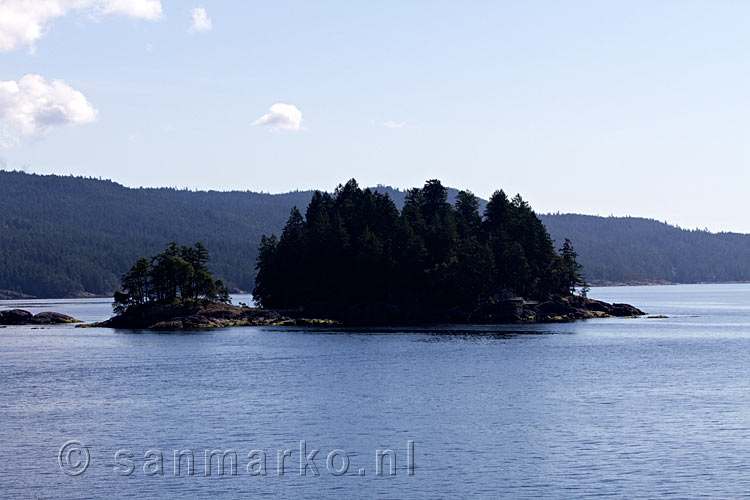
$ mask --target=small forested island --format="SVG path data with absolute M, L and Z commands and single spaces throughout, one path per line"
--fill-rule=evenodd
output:
M 511 199 L 501 190 L 493 194 L 481 215 L 479 199 L 469 191 L 459 191 L 454 205 L 449 204 L 446 188 L 437 180 L 428 180 L 423 188 L 410 189 L 400 212 L 388 195 L 360 188 L 355 180 L 350 180 L 332 193 L 315 192 L 304 215 L 294 207 L 280 236 L 263 236 L 259 251 L 254 297 L 263 308 L 332 319 L 348 324 L 382 324 L 435 322 L 492 323 L 515 321 L 560 321 L 610 316 L 637 316 L 645 313 L 627 304 L 610 304 L 586 298 L 587 287 L 572 242 L 565 240 L 558 253 L 545 227 L 528 204 L 518 194 Z
M 304 216 L 295 206 L 279 238 L 263 236 L 256 265 L 257 275 L 254 296 L 262 308 L 232 305 L 227 287 L 209 271 L 209 252 L 200 242 L 191 247 L 170 243 L 166 250 L 149 258 L 141 258 L 122 278 L 121 290 L 114 295 L 114 318 L 90 326 L 167 329 L 232 326 L 321 324 L 380 325 L 449 322 L 456 323 L 546 322 L 617 316 L 637 316 L 645 313 L 627 304 L 611 304 L 586 298 L 587 287 L 571 241 L 565 240 L 559 251 L 531 207 L 518 195 L 509 200 L 503 191 L 496 191 L 480 216 L 478 198 L 466 190 L 458 193 L 455 206 L 447 202 L 447 191 L 438 180 L 429 180 L 423 188 L 410 189 L 401 212 L 387 194 L 360 189 L 354 179 L 338 187 L 333 194 L 315 191 Z
M 315 324 L 332 322 L 288 317 L 274 311 L 232 305 L 228 290 L 221 280 L 214 280 L 208 265 L 210 260 L 208 250 L 199 242 L 192 247 L 180 246 L 172 241 L 164 251 L 150 258 L 141 258 L 122 278 L 122 291 L 115 292 L 114 301 L 115 316 L 104 322 L 79 326 L 89 327 L 172 329 L 210 327 L 276 325 Z

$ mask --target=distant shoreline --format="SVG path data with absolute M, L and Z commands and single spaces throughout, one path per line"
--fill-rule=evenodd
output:
M 590 283 L 592 288 L 615 287 L 651 286 L 664 286 L 687 285 L 708 285 L 731 284 L 748 284 L 750 281 L 721 281 L 699 282 L 691 282 L 687 283 L 662 281 L 660 280 L 650 281 L 634 281 L 620 282 L 598 281 Z

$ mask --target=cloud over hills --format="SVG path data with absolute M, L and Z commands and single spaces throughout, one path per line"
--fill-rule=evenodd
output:
M 267 127 L 272 131 L 299 131 L 304 130 L 302 123 L 302 113 L 295 105 L 280 103 L 275 103 L 269 108 L 269 112 L 262 116 L 251 124 L 254 126 L 263 126 Z
M 5 135 L 13 137 L 18 133 L 28 136 L 38 135 L 55 126 L 84 124 L 96 121 L 98 112 L 82 93 L 74 89 L 61 80 L 54 80 L 48 84 L 41 75 L 28 74 L 18 80 L 0 81 L 0 119 L 10 128 L 5 130 Z M 6 136 L 6 146 L 11 142 Z

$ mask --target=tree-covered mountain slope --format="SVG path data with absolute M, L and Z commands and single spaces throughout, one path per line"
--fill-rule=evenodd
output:
M 188 243 L 201 242 L 210 249 L 214 274 L 234 289 L 251 290 L 254 284 L 256 256 L 262 235 L 279 234 L 293 206 L 306 207 L 312 197 L 312 191 L 300 191 L 276 195 L 245 191 L 226 192 L 181 190 L 169 188 L 127 188 L 108 180 L 0 171 L 0 290 L 9 290 L 39 297 L 75 296 L 83 293 L 112 294 L 118 286 L 120 277 L 139 256 L 156 253 L 172 240 Z M 688 231 L 650 220 L 631 218 L 608 218 L 574 215 L 540 215 L 559 248 L 566 236 L 573 241 L 587 278 L 594 282 L 668 281 L 673 282 L 737 281 L 750 280 L 750 235 Z M 376 190 L 389 194 L 400 210 L 406 192 L 380 186 Z M 454 202 L 457 190 L 448 188 L 448 201 Z
M 213 272 L 235 289 L 249 290 L 253 287 L 258 242 L 263 234 L 272 232 L 282 227 L 292 205 L 306 206 L 311 196 L 310 192 L 295 192 L 279 195 L 245 192 L 198 192 L 165 188 L 155 189 L 130 189 L 110 181 L 73 177 L 31 175 L 18 172 L 0 172 L 0 289 L 19 291 L 39 297 L 57 297 L 83 293 L 106 294 L 114 292 L 119 285 L 120 277 L 139 256 L 154 253 L 171 241 L 201 242 L 211 249 Z
M 589 281 L 596 283 L 626 283 L 649 282 L 692 283 L 705 282 L 750 281 L 750 235 L 734 233 L 713 233 L 701 230 L 687 230 L 654 220 L 630 217 L 606 217 L 572 214 L 548 214 L 540 216 L 551 235 L 558 242 L 567 237 L 573 241 Z

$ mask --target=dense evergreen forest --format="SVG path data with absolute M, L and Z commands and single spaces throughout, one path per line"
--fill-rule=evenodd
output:
M 556 295 L 569 295 L 582 281 L 574 250 L 567 239 L 558 255 L 546 229 L 528 204 L 517 194 L 511 201 L 503 191 L 495 191 L 481 215 L 478 198 L 468 191 L 459 192 L 454 206 L 449 203 L 447 191 L 438 180 L 430 180 L 421 188 L 408 190 L 401 212 L 387 194 L 360 189 L 354 179 L 337 188 L 333 194 L 315 192 L 304 215 L 294 206 L 280 236 L 263 236 L 260 247 L 254 296 L 263 308 L 284 309 L 314 306 L 338 308 L 346 304 L 390 304 L 404 306 L 472 307 L 498 293 L 541 299 Z
M 232 289 L 253 290 L 258 245 L 263 234 L 279 234 L 293 206 L 304 207 L 311 201 L 312 191 L 304 191 L 275 195 L 245 191 L 225 192 L 198 192 L 168 188 L 129 189 L 108 180 L 0 171 L 0 290 L 10 290 L 40 297 L 72 296 L 83 293 L 112 294 L 119 286 L 120 278 L 140 256 L 156 254 L 171 241 L 201 242 L 211 249 L 214 273 Z M 541 215 L 558 248 L 567 236 L 573 241 L 588 281 L 654 281 L 689 282 L 750 280 L 750 235 L 688 231 L 650 220 L 630 218 L 608 218 L 572 215 Z M 400 210 L 407 192 L 379 186 L 376 191 L 387 193 Z M 448 202 L 454 204 L 458 191 L 448 188 Z M 481 212 L 487 201 L 479 200 Z

